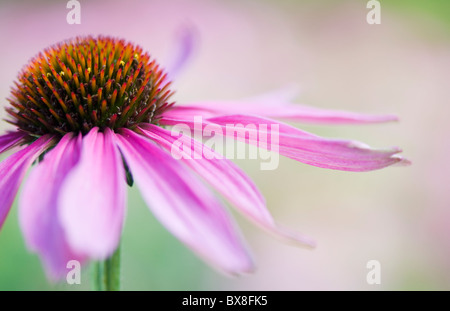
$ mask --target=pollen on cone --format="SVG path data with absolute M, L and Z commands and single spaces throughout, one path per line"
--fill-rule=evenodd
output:
M 168 101 L 173 92 L 168 89 L 170 84 L 166 79 L 166 75 L 156 62 L 139 47 L 120 39 L 98 36 L 100 37 L 79 37 L 51 46 L 33 58 L 20 73 L 8 100 L 11 105 L 6 110 L 10 116 L 9 122 L 15 125 L 21 130 L 36 136 L 52 133 L 59 134 L 76 131 L 86 134 L 93 126 L 102 129 L 108 128 L 115 130 L 120 127 L 133 128 L 140 122 L 156 123 L 164 110 L 171 106 Z

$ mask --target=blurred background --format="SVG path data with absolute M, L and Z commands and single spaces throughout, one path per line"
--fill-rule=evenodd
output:
M 129 191 L 128 213 L 124 231 L 122 277 L 124 290 L 450 290 L 450 141 L 449 137 L 450 123 L 450 2 L 445 0 L 411 0 L 381 1 L 381 25 L 370 25 L 366 22 L 367 0 L 315 1 L 283 0 L 99 1 L 81 1 L 81 25 L 67 25 L 66 1 L 24 1 L 0 1 L 0 105 L 5 105 L 12 84 L 23 65 L 36 53 L 51 44 L 77 35 L 102 34 L 122 37 L 140 45 L 163 64 L 171 57 L 177 32 L 184 24 L 194 28 L 199 39 L 193 57 L 174 85 L 178 102 L 212 99 L 234 99 L 256 95 L 296 83 L 303 89 L 296 102 L 319 107 L 370 113 L 392 113 L 400 116 L 400 122 L 365 126 L 317 126 L 297 124 L 303 129 L 328 137 L 356 139 L 377 147 L 400 146 L 414 165 L 407 167 L 393 167 L 369 173 L 347 173 L 312 167 L 281 157 L 279 168 L 273 171 L 259 171 L 259 161 L 236 161 L 253 179 L 267 199 L 268 207 L 278 222 L 314 237 L 319 245 L 315 250 L 300 249 L 280 242 L 235 214 L 258 265 L 255 274 L 234 278 L 224 276 L 203 263 L 160 225 L 148 210 L 135 187 Z M 50 284 L 46 279 L 38 257 L 27 251 L 19 228 L 15 203 L 0 235 L 0 290 L 89 290 L 89 268 L 84 269 L 81 285 Z M 381 265 L 381 285 L 368 285 L 366 263 L 377 259 Z M 6 122 L 0 122 L 0 131 L 7 130 Z M 2 108 L 0 117 L 7 117 Z

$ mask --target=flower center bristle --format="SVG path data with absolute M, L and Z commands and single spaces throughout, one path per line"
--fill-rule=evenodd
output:
M 141 122 L 156 123 L 163 111 L 174 103 L 167 102 L 173 93 L 169 88 L 170 83 L 166 82 L 166 75 L 156 62 L 140 48 L 124 41 L 108 37 L 81 37 L 58 44 L 47 49 L 32 60 L 21 72 L 8 100 L 13 107 L 5 108 L 12 118 L 9 122 L 31 135 L 36 136 L 52 133 L 64 134 L 70 132 L 79 132 L 86 134 L 94 127 L 115 129 L 124 127 L 132 129 Z

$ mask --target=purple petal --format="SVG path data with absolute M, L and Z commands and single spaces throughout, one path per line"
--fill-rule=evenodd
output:
M 58 203 L 59 207 L 59 218 L 70 246 L 77 253 L 86 255 L 94 259 L 102 260 L 110 256 L 118 246 L 123 224 L 126 200 L 126 193 L 125 174 L 120 153 L 113 143 L 111 133 L 108 129 L 103 133 L 98 133 L 98 128 L 94 128 L 87 135 L 83 137 L 81 155 L 79 162 L 68 174 L 61 187 Z
M 66 264 L 71 260 L 84 261 L 84 257 L 74 253 L 68 244 L 66 240 L 64 231 L 58 219 L 58 208 L 57 201 L 60 188 L 66 176 L 79 160 L 79 156 L 81 144 L 81 135 L 77 138 L 72 138 L 72 134 L 67 134 L 61 140 L 50 152 L 46 154 L 44 160 L 36 167 L 31 172 L 28 179 L 25 184 L 19 203 L 19 220 L 28 248 L 33 251 L 39 254 L 46 269 L 47 274 L 50 279 L 55 280 L 61 279 L 67 272 Z
M 277 152 L 285 156 L 304 163 L 319 167 L 347 171 L 369 171 L 379 169 L 396 164 L 406 164 L 410 162 L 396 155 L 402 150 L 395 148 L 384 150 L 375 150 L 362 143 L 355 141 L 336 139 L 328 139 L 317 136 L 277 121 L 248 115 L 226 115 L 220 117 L 208 118 L 195 127 L 202 129 L 208 124 L 215 124 L 221 126 L 223 134 L 259 147 Z M 194 119 L 171 119 L 164 117 L 159 123 L 166 125 L 186 124 L 194 130 L 195 126 Z M 249 140 L 249 135 L 257 138 Z M 272 139 L 278 139 L 278 142 L 272 142 Z
M 0 153 L 4 152 L 17 145 L 21 142 L 26 135 L 27 134 L 25 134 L 21 132 L 13 132 L 0 136 Z
M 25 148 L 13 154 L 0 163 L 0 230 L 4 222 L 16 195 L 17 191 L 26 171 L 39 156 L 43 152 L 53 143 L 53 137 L 49 135 L 44 135 Z
M 247 217 L 263 228 L 276 235 L 302 245 L 313 247 L 315 244 L 312 240 L 297 233 L 289 233 L 285 230 L 281 230 L 275 223 L 266 206 L 265 200 L 255 185 L 247 175 L 232 162 L 226 159 L 221 155 L 199 142 L 184 135 L 178 135 L 174 138 L 169 131 L 157 126 L 149 124 L 148 125 L 142 124 L 142 132 L 148 137 L 156 142 L 161 146 L 172 152 L 173 155 L 180 159 L 190 167 L 230 201 L 241 212 Z M 172 148 L 177 141 L 184 145 L 190 146 L 190 153 L 181 148 Z
M 150 209 L 163 225 L 173 234 L 211 264 L 217 266 L 223 270 L 235 274 L 251 271 L 253 265 L 245 247 L 243 246 L 235 226 L 222 206 L 209 189 L 201 182 L 189 170 L 152 142 L 129 130 L 124 129 L 116 140 L 132 172 L 134 179 Z
M 184 105 L 175 106 L 170 110 L 163 114 L 170 118 L 177 118 L 191 116 L 216 117 L 225 114 L 245 114 L 287 120 L 297 122 L 325 124 L 364 124 L 386 122 L 399 120 L 395 115 L 374 115 L 335 110 L 323 109 L 302 105 L 283 102 L 269 101 L 262 100 L 258 101 L 219 101 L 197 102 Z
M 192 26 L 186 25 L 179 29 L 177 35 L 175 45 L 171 50 L 172 55 L 170 57 L 167 68 L 168 77 L 169 81 L 173 81 L 173 79 L 177 77 L 185 66 L 192 55 L 197 42 L 196 34 Z

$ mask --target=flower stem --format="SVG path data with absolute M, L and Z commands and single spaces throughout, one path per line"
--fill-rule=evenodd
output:
M 115 252 L 108 258 L 106 260 L 102 261 L 95 262 L 93 268 L 93 289 L 99 291 L 119 291 L 120 289 L 120 244 Z

